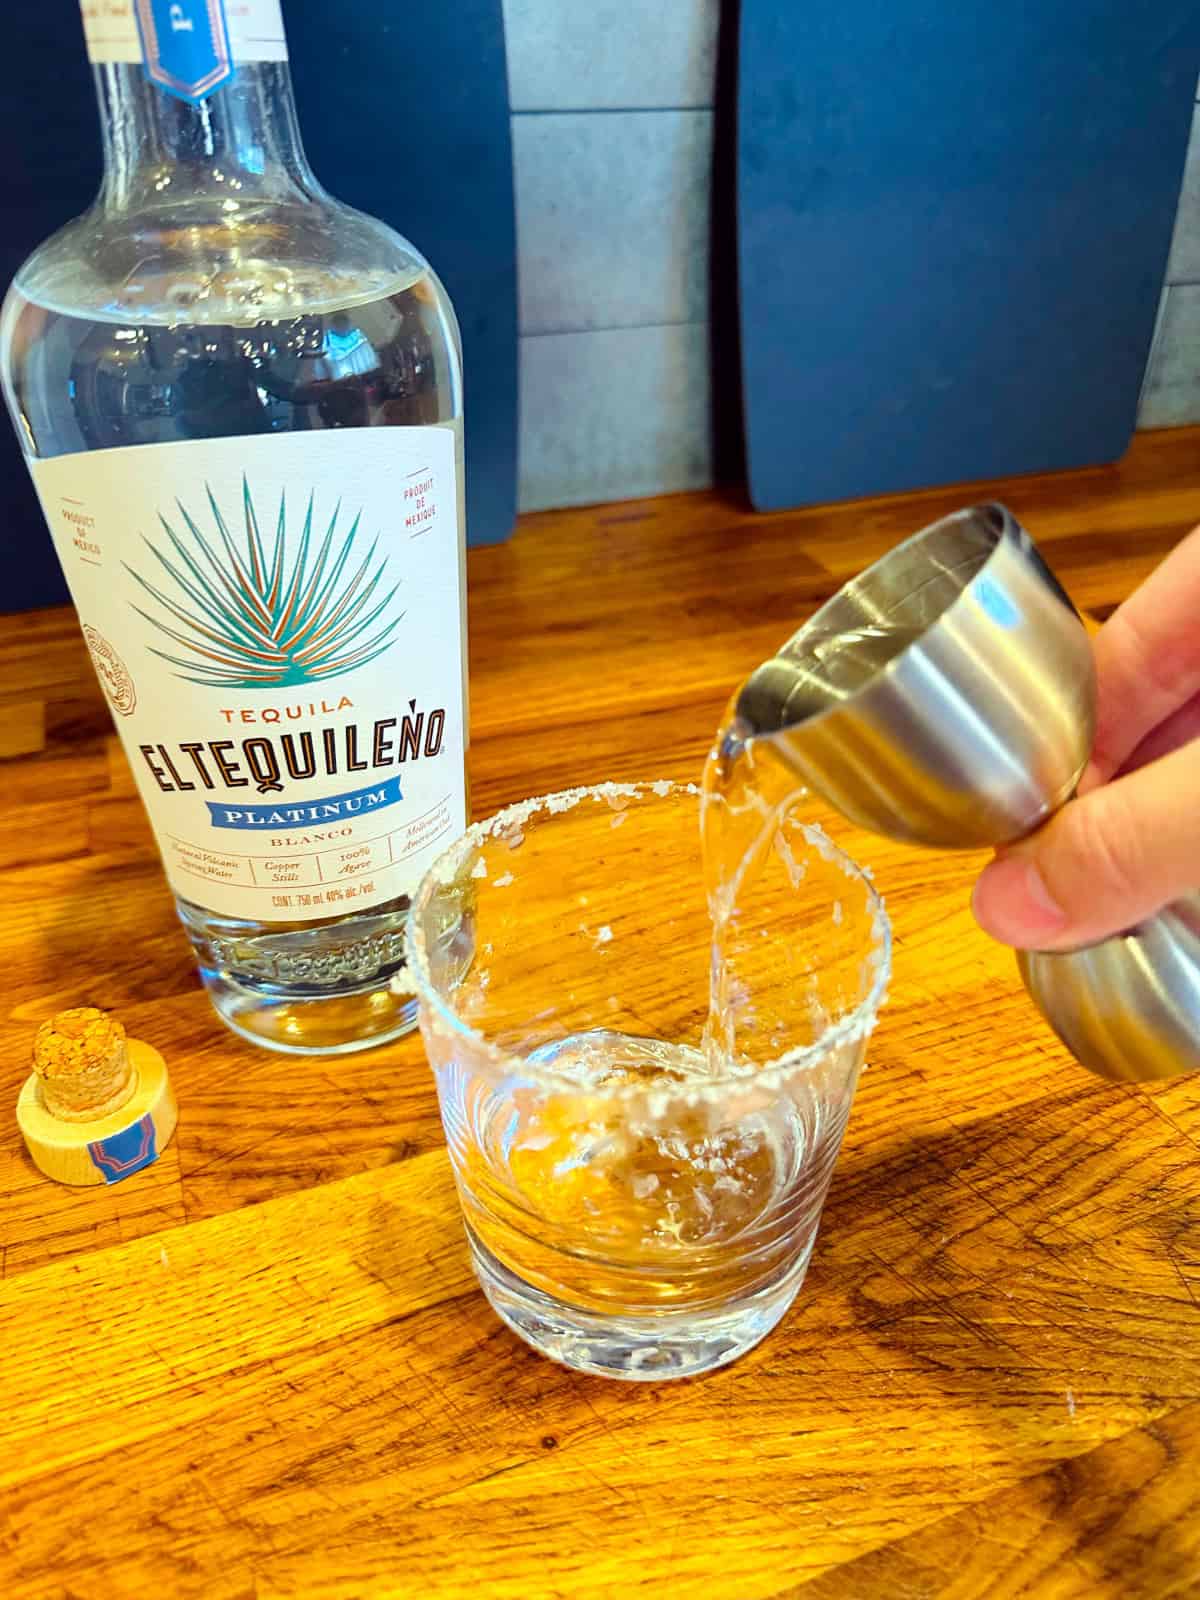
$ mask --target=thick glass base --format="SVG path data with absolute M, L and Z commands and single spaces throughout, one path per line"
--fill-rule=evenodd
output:
M 401 1036 L 414 1028 L 418 1015 L 414 996 L 394 992 L 391 981 L 404 971 L 404 924 L 408 901 L 399 899 L 362 915 L 302 924 L 267 926 L 219 916 L 180 899 L 176 907 L 192 942 L 203 983 L 220 1018 L 235 1032 L 258 1046 L 290 1054 L 313 1055 L 343 1054 L 370 1048 Z
M 418 1018 L 415 999 L 395 994 L 386 980 L 372 983 L 355 992 L 300 996 L 244 986 L 225 973 L 202 970 L 206 990 L 220 1018 L 231 1030 L 258 1046 L 289 1054 L 306 1055 L 344 1054 L 371 1048 L 402 1036 L 414 1027 Z
M 507 1326 L 540 1353 L 574 1370 L 610 1378 L 647 1382 L 696 1376 L 731 1363 L 759 1343 L 779 1322 L 796 1297 L 807 1271 L 808 1252 L 771 1286 L 713 1310 L 667 1311 L 637 1315 L 599 1313 L 561 1303 L 512 1274 L 467 1228 L 475 1268 L 488 1301 Z

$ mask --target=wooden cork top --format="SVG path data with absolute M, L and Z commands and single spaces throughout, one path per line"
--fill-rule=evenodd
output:
M 33 1063 L 47 1110 L 60 1120 L 74 1122 L 96 1121 L 119 1109 L 133 1095 L 137 1080 L 127 1050 L 125 1030 L 120 1021 L 94 1007 L 78 1007 L 60 1012 L 39 1027 L 33 1048 Z

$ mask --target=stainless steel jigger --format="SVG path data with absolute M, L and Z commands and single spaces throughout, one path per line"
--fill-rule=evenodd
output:
M 967 508 L 918 532 L 840 590 L 744 685 L 736 707 L 747 737 L 763 736 L 802 778 L 856 824 L 899 841 L 941 848 L 973 848 L 1011 843 L 1032 831 L 1072 796 L 1090 755 L 1095 723 L 1096 684 L 1091 644 L 1074 606 L 1025 531 L 1005 507 L 996 504 Z M 1145 1079 L 1200 1070 L 1200 890 L 1136 927 L 1092 946 L 1065 952 L 1021 952 L 1017 960 L 1025 985 L 1048 1022 L 1080 1062 L 1106 1078 Z

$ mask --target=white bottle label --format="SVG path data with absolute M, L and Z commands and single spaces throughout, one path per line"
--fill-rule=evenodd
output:
M 427 864 L 466 827 L 461 566 L 455 425 L 317 431 L 115 448 L 34 461 L 31 469 L 82 625 L 176 894 L 211 911 L 265 922 L 315 919 L 360 911 L 412 891 Z
M 155 17 L 149 0 L 80 0 L 89 59 L 94 63 L 138 63 L 143 61 L 143 39 L 135 10 L 140 3 L 146 12 L 142 31 L 153 35 Z M 288 54 L 279 0 L 225 0 L 223 12 L 233 62 L 286 61 Z M 187 14 L 172 18 L 169 7 L 164 31 L 170 31 L 172 23 L 182 32 L 195 32 L 185 27 L 191 19 Z

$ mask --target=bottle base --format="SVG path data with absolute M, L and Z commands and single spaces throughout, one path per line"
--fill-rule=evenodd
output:
M 503 1322 L 536 1351 L 560 1364 L 586 1374 L 636 1382 L 652 1382 L 698 1376 L 731 1363 L 757 1345 L 786 1314 L 801 1287 L 808 1264 L 808 1251 L 775 1285 L 714 1310 L 632 1315 L 597 1313 L 560 1302 L 517 1277 L 467 1228 L 467 1236 L 477 1276 L 488 1302 Z
M 386 980 L 381 984 L 377 981 L 354 992 L 304 996 L 268 992 L 239 984 L 226 973 L 204 973 L 205 988 L 217 1014 L 230 1030 L 259 1047 L 291 1055 L 340 1055 L 365 1050 L 397 1039 L 413 1030 L 417 1021 L 417 1004 L 414 997 L 395 994 Z

